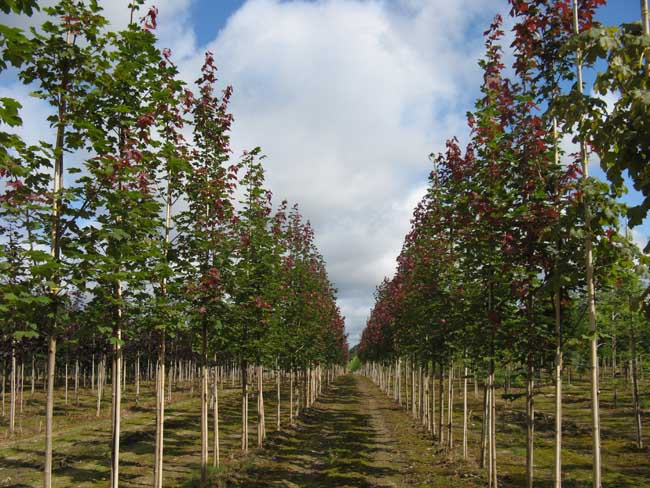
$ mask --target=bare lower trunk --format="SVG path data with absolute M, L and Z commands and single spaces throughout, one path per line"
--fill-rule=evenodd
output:
M 75 394 L 75 403 L 77 407 L 79 404 L 79 362 L 78 358 L 75 362 L 75 378 L 74 382 Z
M 534 387 L 533 378 L 533 368 L 529 358 L 527 371 L 526 402 L 527 419 L 526 423 L 527 427 L 527 438 L 526 461 L 526 485 L 528 488 L 532 488 L 533 484 L 534 464 L 534 400 L 533 391 Z
M 489 431 L 489 396 L 488 381 L 486 381 L 483 390 L 483 417 L 481 429 L 481 436 L 480 455 L 479 464 L 481 469 L 485 469 L 488 463 L 487 460 L 488 439 Z
M 32 355 L 31 377 L 31 388 L 30 395 L 31 397 L 34 393 L 35 387 L 35 373 L 36 369 L 35 362 L 35 357 L 36 356 Z
M 242 386 L 242 432 L 241 447 L 243 452 L 248 453 L 248 390 L 247 365 L 244 361 L 241 368 Z
M 105 357 L 102 355 L 98 366 L 99 370 L 97 376 L 97 395 L 96 416 L 99 417 L 101 413 L 101 404 L 103 391 L 104 379 L 104 375 L 106 374 L 105 365 Z
M 161 331 L 156 372 L 156 426 L 155 449 L 154 480 L 154 488 L 162 488 L 164 428 L 165 396 L 165 332 Z
M 448 375 L 448 405 L 447 440 L 447 447 L 450 451 L 453 447 L 453 365 L 450 365 Z
M 47 376 L 46 420 L 45 437 L 45 450 L 44 473 L 44 488 L 51 488 L 52 484 L 52 442 L 53 420 L 54 396 L 55 363 L 56 347 L 56 338 L 51 335 L 48 338 Z
M 218 387 L 218 367 L 215 366 L 214 371 L 213 397 L 214 395 L 213 413 L 213 467 L 220 467 L 220 449 L 219 426 L 219 410 Z
M 590 365 L 592 432 L 592 488 L 601 488 L 602 484 L 601 475 L 601 444 L 599 402 L 598 344 L 596 317 L 593 259 L 593 238 L 591 230 L 591 214 L 588 200 L 584 198 L 585 217 L 584 219 L 586 278 L 588 319 L 590 339 Z M 576 63 L 577 85 L 580 94 L 583 94 L 582 61 L 582 53 L 579 47 L 576 52 Z M 589 175 L 588 167 L 587 143 L 583 140 L 580 145 L 583 178 L 586 182 Z M 573 0 L 573 26 L 574 34 L 579 34 L 579 24 L 577 0 Z
M 635 421 L 636 433 L 636 443 L 638 449 L 643 449 L 642 430 L 641 407 L 639 392 L 638 370 L 636 348 L 636 340 L 633 327 L 630 336 L 630 349 L 632 356 L 632 364 L 631 371 L 633 391 L 633 397 Z
M 279 431 L 281 430 L 281 377 L 280 370 L 276 365 L 276 379 L 277 383 L 276 387 L 277 395 L 277 413 L 276 430 Z
M 468 419 L 468 409 L 467 411 L 468 404 L 467 400 L 468 382 L 468 369 L 465 365 L 464 369 L 463 388 L 463 459 L 467 461 L 467 437 L 468 429 L 467 425 Z
M 555 379 L 555 437 L 554 482 L 554 488 L 561 488 L 562 484 L 562 459 L 561 455 L 562 451 L 562 375 L 563 359 L 562 346 L 561 323 L 561 299 L 559 290 L 555 292 L 554 300 L 555 302 L 555 322 L 556 344 L 555 367 L 554 373 Z
M 444 378 L 443 369 L 441 365 L 439 372 L 438 381 L 438 408 L 439 412 L 438 423 L 438 445 L 442 447 L 444 440 L 443 422 L 444 414 L 444 403 L 443 399 L 444 393 Z
M 135 404 L 137 407 L 139 403 L 140 389 L 140 351 L 138 350 L 136 355 L 135 374 Z
M 261 448 L 263 444 L 266 434 L 265 423 L 264 396 L 263 391 L 263 368 L 261 365 L 257 367 L 258 373 L 258 404 L 257 402 L 258 410 L 258 429 L 257 435 L 258 439 L 258 447 Z
M 11 351 L 10 384 L 9 418 L 9 433 L 13 435 L 15 431 L 16 402 L 16 394 L 17 378 L 16 365 L 15 342 L 12 338 L 11 343 Z
M 66 358 L 64 370 L 64 402 L 67 407 L 68 404 L 68 363 L 67 358 Z M 66 355 L 67 357 L 67 352 Z
M 294 373 L 292 369 L 289 374 L 290 378 L 290 385 L 289 392 L 290 396 L 289 401 L 290 425 L 293 426 L 294 424 L 294 406 L 293 408 L 294 400 Z
M 119 466 L 120 444 L 121 422 L 121 398 L 122 390 L 121 386 L 122 378 L 122 357 L 121 334 L 121 328 L 117 327 L 114 334 L 115 339 L 112 378 L 113 382 L 112 387 L 113 400 L 112 401 L 112 431 L 111 454 L 111 488 L 118 488 L 119 484 Z M 121 317 L 121 310 L 117 312 Z

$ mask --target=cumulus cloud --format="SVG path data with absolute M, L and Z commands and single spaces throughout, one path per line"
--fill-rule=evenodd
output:
M 421 198 L 429 167 L 427 155 L 442 148 L 446 138 L 467 133 L 464 112 L 471 108 L 481 78 L 476 62 L 483 49 L 480 34 L 497 10 L 497 2 L 409 0 L 395 2 L 335 0 L 309 1 L 251 0 L 235 13 L 207 48 L 216 54 L 223 82 L 235 86 L 232 107 L 235 118 L 233 145 L 236 150 L 260 145 L 267 156 L 268 183 L 278 197 L 297 202 L 316 228 L 317 242 L 327 262 L 330 275 L 337 287 L 352 343 L 357 342 L 373 301 L 372 292 L 385 275 L 391 275 L 415 204 Z M 192 79 L 202 60 L 201 53 L 181 64 L 187 79 Z
M 229 18 L 224 27 L 205 46 L 197 46 L 190 6 L 200 0 L 155 0 L 160 12 L 159 33 L 161 47 L 171 47 L 186 82 L 196 79 L 206 49 L 215 53 L 223 84 L 232 84 L 235 89 L 231 108 L 235 118 L 231 142 L 236 153 L 260 145 L 266 155 L 268 184 L 277 198 L 299 203 L 303 213 L 316 228 L 317 243 L 326 260 L 330 276 L 339 290 L 340 304 L 346 317 L 351 343 L 357 342 L 373 301 L 373 290 L 386 274 L 391 276 L 414 206 L 423 195 L 430 166 L 426 155 L 443 149 L 445 139 L 454 136 L 466 139 L 465 111 L 471 109 L 481 81 L 477 61 L 483 51 L 481 33 L 504 2 L 497 0 L 460 0 L 453 2 L 441 0 L 249 0 Z M 107 16 L 115 26 L 125 25 L 128 20 L 127 0 L 104 2 Z

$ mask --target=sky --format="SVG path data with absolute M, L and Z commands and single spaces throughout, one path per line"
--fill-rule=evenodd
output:
M 392 275 L 413 208 L 425 192 L 430 165 L 428 155 L 442 150 L 447 139 L 456 135 L 463 143 L 468 137 L 465 115 L 479 94 L 481 73 L 476 62 L 484 50 L 481 35 L 496 13 L 507 13 L 507 0 L 258 0 L 154 0 L 160 12 L 158 31 L 160 47 L 169 47 L 185 81 L 195 80 L 206 50 L 213 52 L 219 69 L 220 84 L 234 86 L 231 108 L 235 121 L 231 132 L 234 155 L 259 145 L 266 156 L 267 183 L 278 203 L 284 199 L 300 205 L 303 214 L 315 227 L 317 244 L 326 261 L 329 274 L 336 287 L 351 346 L 357 343 L 372 305 L 374 289 L 384 277 Z M 29 96 L 29 88 L 20 86 L 10 72 L 0 76 L 0 96 L 13 96 L 22 100 L 26 136 L 38 141 L 50 132 L 41 115 L 48 108 Z M 608 25 L 635 20 L 639 17 L 639 0 L 612 0 L 599 12 L 599 19 Z M 109 19 L 119 28 L 128 21 L 128 0 L 100 1 Z M 634 231 L 640 243 L 650 234 L 650 225 L 645 224 Z M 633 191 L 624 198 L 632 205 L 640 199 Z M 604 177 L 597 165 L 591 165 L 595 176 Z

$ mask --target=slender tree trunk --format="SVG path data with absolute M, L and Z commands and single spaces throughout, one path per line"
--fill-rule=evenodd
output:
M 448 375 L 448 416 L 447 439 L 447 447 L 450 451 L 453 447 L 453 364 L 451 364 L 449 368 Z
M 526 398 L 526 405 L 527 419 L 526 423 L 527 427 L 526 467 L 526 484 L 527 488 L 532 488 L 533 484 L 534 466 L 534 385 L 532 359 L 531 354 L 529 353 L 527 369 Z
M 161 330 L 159 342 L 157 363 L 156 368 L 156 426 L 155 449 L 154 482 L 154 488 L 162 488 L 164 430 L 165 394 L 165 349 L 166 347 L 164 330 Z
M 11 342 L 11 353 L 10 386 L 10 391 L 9 414 L 9 431 L 10 435 L 13 435 L 15 431 L 16 403 L 16 393 L 17 379 L 16 364 L 15 341 L 12 337 Z
M 492 359 L 490 382 L 490 422 L 491 468 L 492 477 L 491 480 L 491 484 L 493 488 L 498 488 L 496 441 L 496 400 L 495 396 L 496 390 L 495 385 L 494 360 Z
M 201 480 L 203 486 L 207 483 L 208 475 L 208 421 L 209 399 L 207 344 L 207 324 L 204 319 L 202 329 L 202 348 L 201 371 L 201 460 Z
M 442 447 L 444 440 L 443 426 L 444 410 L 444 403 L 443 399 L 444 393 L 444 374 L 442 366 L 440 364 L 438 380 L 439 385 L 438 392 L 438 408 L 439 412 L 438 423 L 438 445 Z
M 588 198 L 584 197 L 585 211 L 585 249 L 587 296 L 588 319 L 590 338 L 590 363 L 592 430 L 592 488 L 601 488 L 602 484 L 601 475 L 601 455 L 599 395 L 598 356 L 598 343 L 596 318 L 593 258 L 593 239 L 591 229 L 591 215 Z M 580 94 L 583 94 L 582 60 L 582 51 L 578 48 L 576 54 L 577 85 Z M 586 183 L 588 176 L 588 160 L 586 142 L 581 140 L 581 152 L 583 179 Z M 573 0 L 573 26 L 575 34 L 579 34 L 579 25 L 577 0 Z
M 103 389 L 105 369 L 105 360 L 102 354 L 98 367 L 97 382 L 97 398 L 96 413 L 96 417 L 99 417 L 101 413 L 101 405 Z
M 68 367 L 67 352 L 66 355 L 66 359 L 64 367 L 64 402 L 67 408 L 68 402 L 68 376 L 69 378 L 68 371 Z
M 555 309 L 555 325 L 556 343 L 555 366 L 554 374 L 555 378 L 555 438 L 554 481 L 554 488 L 561 488 L 562 484 L 562 392 L 562 375 L 563 361 L 562 338 L 562 323 L 560 290 L 559 289 L 554 293 Z
M 468 423 L 468 403 L 467 399 L 468 385 L 468 369 L 466 365 L 464 367 L 463 390 L 463 459 L 467 461 L 467 445 Z
M 634 330 L 634 327 L 630 327 L 630 349 L 632 357 L 632 366 L 631 370 L 633 389 L 633 398 L 636 433 L 636 443 L 638 449 L 643 449 L 642 430 L 642 424 L 641 407 L 639 393 L 638 368 L 637 364 L 636 341 Z
M 248 452 L 248 382 L 247 373 L 248 365 L 244 360 L 241 367 L 242 389 L 242 443 L 241 447 L 243 452 L 246 453 Z
M 258 371 L 258 437 L 258 447 L 261 448 L 266 435 L 265 422 L 264 400 L 263 387 L 263 366 L 259 365 L 257 369 Z
M 122 315 L 122 305 L 118 303 L 122 298 L 122 283 L 118 281 L 116 285 L 116 292 L 115 296 L 118 301 L 116 309 L 116 322 L 113 337 L 115 342 L 113 348 L 112 394 L 112 432 L 111 455 L 111 488 L 118 488 L 119 484 L 119 467 L 120 445 L 121 423 L 122 369 L 122 331 L 121 327 Z
M 79 404 L 79 361 L 77 358 L 75 361 L 75 378 L 74 382 L 75 394 L 75 405 L 78 406 Z
M 213 396 L 214 396 L 213 413 L 213 467 L 220 467 L 220 449 L 219 426 L 219 408 L 218 385 L 219 380 L 218 367 L 215 366 L 214 373 Z
M 19 398 L 20 396 L 19 405 L 19 416 L 23 417 L 22 416 L 23 412 L 24 386 L 24 362 L 25 361 L 21 360 L 20 373 L 20 381 Z M 21 430 L 22 432 L 22 428 L 21 426 Z
M 52 441 L 53 419 L 54 397 L 55 364 L 56 346 L 56 339 L 52 334 L 48 338 L 47 386 L 46 405 L 45 450 L 44 477 L 44 488 L 51 488 L 52 484 Z
M 292 426 L 294 426 L 294 406 L 293 408 L 294 400 L 294 372 L 292 367 L 289 374 L 290 378 L 290 386 L 289 390 L 290 398 L 289 404 L 290 424 Z
M 32 353 L 32 357 L 31 378 L 31 387 L 30 396 L 33 396 L 35 388 L 35 373 L 36 369 L 35 364 L 35 357 Z
M 276 379 L 277 383 L 276 387 L 277 391 L 277 415 L 276 430 L 279 431 L 281 430 L 281 373 L 276 361 Z
M 3 361 L 2 378 L 2 417 L 6 417 L 5 406 L 5 397 L 6 393 L 5 391 L 6 385 L 5 387 L 6 381 L 6 367 Z
M 134 375 L 135 375 L 135 402 L 136 408 L 139 404 L 140 388 L 140 350 L 138 350 L 136 354 L 136 359 Z

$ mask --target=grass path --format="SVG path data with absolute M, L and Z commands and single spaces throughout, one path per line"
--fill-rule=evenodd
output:
M 283 388 L 282 431 L 275 433 L 276 415 L 275 393 L 272 384 L 266 385 L 265 402 L 269 435 L 264 449 L 253 449 L 247 457 L 240 452 L 240 396 L 238 388 L 227 388 L 220 393 L 221 452 L 222 468 L 211 473 L 213 488 L 331 487 L 336 488 L 476 488 L 485 486 L 482 472 L 477 467 L 481 398 L 470 395 L 469 460 L 460 459 L 460 399 L 456 399 L 454 433 L 457 445 L 452 453 L 441 452 L 412 417 L 398 406 L 366 378 L 356 375 L 345 375 L 337 379 L 310 410 L 305 411 L 294 428 L 288 428 L 287 389 Z M 87 394 L 78 408 L 58 409 L 54 449 L 54 487 L 105 487 L 110 474 L 110 420 L 105 407 L 102 418 L 94 418 L 93 396 Z M 610 392 L 604 389 L 601 404 L 608 407 L 603 416 L 603 445 L 605 485 L 620 488 L 650 487 L 650 467 L 647 449 L 634 449 L 630 408 L 621 388 L 618 408 L 611 406 Z M 166 412 L 164 477 L 166 487 L 197 487 L 200 451 L 198 391 L 178 390 Z M 139 407 L 134 406 L 131 393 L 124 412 L 121 445 L 120 486 L 126 488 L 148 487 L 152 484 L 155 420 L 152 391 L 147 390 Z M 23 434 L 13 439 L 0 437 L 0 487 L 24 488 L 41 486 L 43 438 L 39 427 L 42 399 L 37 395 L 26 404 Z M 590 487 L 590 448 L 585 385 L 567 385 L 564 453 L 565 487 Z M 521 401 L 510 404 L 498 403 L 498 454 L 500 487 L 517 488 L 523 485 L 525 427 Z M 536 487 L 551 488 L 552 444 L 552 395 L 548 386 L 536 396 L 538 411 L 536 442 Z M 256 400 L 253 394 L 250 400 L 250 446 L 255 445 Z
M 432 449 L 430 442 L 418 435 L 417 431 L 405 421 L 407 416 L 387 399 L 368 379 L 358 376 L 347 375 L 340 378 L 306 415 L 296 431 L 276 434 L 269 445 L 251 460 L 251 465 L 225 486 L 253 488 L 290 487 L 328 487 L 381 488 L 415 486 L 430 486 Z M 446 477 L 443 486 L 454 486 Z

